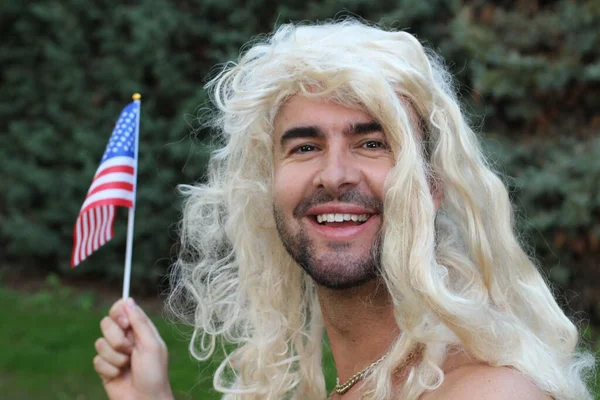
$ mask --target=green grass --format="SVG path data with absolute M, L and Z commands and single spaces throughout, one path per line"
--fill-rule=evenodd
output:
M 107 314 L 110 305 L 97 305 L 98 301 L 92 292 L 77 293 L 50 279 L 44 289 L 32 294 L 15 291 L 0 287 L 0 392 L 0 399 L 90 400 L 106 398 L 100 379 L 93 369 L 92 360 L 95 355 L 94 342 L 100 335 L 99 321 Z M 176 399 L 220 399 L 220 395 L 212 390 L 212 378 L 221 357 L 201 363 L 191 358 L 188 351 L 189 326 L 175 325 L 156 316 L 151 316 L 169 350 L 169 376 Z M 335 370 L 331 362 L 327 364 L 326 371 L 330 387 L 334 379 Z
M 100 335 L 99 322 L 108 311 L 109 305 L 98 306 L 95 296 L 90 292 L 76 294 L 72 290 L 50 280 L 47 288 L 32 294 L 25 294 L 0 287 L 0 397 L 11 400 L 35 400 L 39 399 L 58 400 L 83 400 L 106 399 L 102 385 L 92 366 L 92 360 L 95 354 L 94 342 Z M 169 377 L 177 399 L 219 399 L 220 395 L 212 390 L 212 376 L 218 364 L 218 357 L 209 362 L 200 363 L 190 357 L 188 350 L 188 337 L 185 333 L 189 328 L 172 324 L 159 317 L 151 316 L 169 349 Z M 333 364 L 329 362 L 325 365 L 328 387 L 332 386 L 335 374 Z M 600 400 L 600 392 L 595 399 Z M 332 359 L 327 354 L 326 359 Z
M 30 296 L 0 288 L 0 320 L 2 324 L 0 331 L 0 397 L 4 399 L 73 399 L 82 400 L 106 398 L 99 378 L 93 369 L 92 360 L 95 354 L 94 342 L 100 336 L 99 321 L 107 313 L 108 307 L 94 307 L 90 305 L 89 293 L 72 298 L 65 298 L 45 290 Z M 190 358 L 187 348 L 187 340 L 182 332 L 186 328 L 172 325 L 158 317 L 152 317 L 169 349 L 169 372 L 174 391 L 178 399 L 219 399 L 218 395 L 211 390 L 213 372 L 217 366 L 215 362 L 199 363 Z

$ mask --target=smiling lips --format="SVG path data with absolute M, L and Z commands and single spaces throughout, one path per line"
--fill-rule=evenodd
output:
M 351 220 L 339 222 L 317 222 L 317 219 L 313 217 L 309 217 L 310 224 L 319 236 L 329 241 L 345 241 L 357 239 L 374 230 L 374 225 L 378 219 L 376 214 L 367 214 L 367 218 L 365 222 Z
M 318 234 L 329 240 L 350 240 L 370 230 L 371 225 L 377 221 L 377 214 L 372 211 L 359 206 L 349 205 L 321 205 L 313 208 L 307 213 L 307 217 Z
M 361 223 L 367 221 L 370 216 L 369 214 L 352 214 L 330 213 L 326 213 L 322 214 L 316 215 L 316 219 L 318 223 L 322 224 L 329 223 L 340 223 L 346 221 L 350 221 L 357 222 Z M 337 224 L 329 224 L 328 225 L 334 226 Z

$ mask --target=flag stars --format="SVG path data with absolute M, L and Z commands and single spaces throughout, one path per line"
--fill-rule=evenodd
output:
M 134 157 L 135 146 L 134 143 L 135 137 L 134 133 L 136 128 L 137 122 L 136 118 L 138 114 L 134 104 L 132 104 L 122 112 L 117 121 L 113 132 L 106 148 L 102 159 L 103 161 L 109 158 L 119 156 Z

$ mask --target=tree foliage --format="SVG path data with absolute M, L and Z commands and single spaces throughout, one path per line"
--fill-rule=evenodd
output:
M 593 261 L 600 253 L 600 38 L 600 3 L 593 1 L 546 0 L 530 1 L 376 0 L 275 1 L 271 0 L 139 0 L 116 3 L 105 0 L 34 0 L 26 2 L 3 2 L 0 6 L 0 24 L 4 33 L 0 56 L 0 261 L 5 264 L 65 273 L 68 269 L 74 222 L 118 113 L 134 92 L 142 93 L 140 168 L 134 259 L 134 281 L 143 284 L 157 281 L 169 264 L 176 238 L 172 228 L 179 217 L 179 201 L 175 185 L 202 179 L 210 147 L 210 133 L 199 129 L 196 122 L 207 97 L 202 87 L 215 64 L 236 58 L 244 42 L 289 21 L 318 20 L 351 15 L 409 31 L 444 56 L 459 81 L 459 90 L 466 109 L 483 135 L 489 154 L 508 182 L 518 211 L 521 230 L 552 278 L 583 292 L 597 265 Z M 126 219 L 117 220 L 117 236 L 72 273 L 112 277 L 121 275 Z M 593 294 L 582 306 L 594 305 Z

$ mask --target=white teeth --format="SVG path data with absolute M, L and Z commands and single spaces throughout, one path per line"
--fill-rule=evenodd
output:
M 368 220 L 371 214 L 334 214 L 330 213 L 328 214 L 321 214 L 316 216 L 316 218 L 318 223 L 331 222 L 342 222 L 346 221 L 363 222 Z

